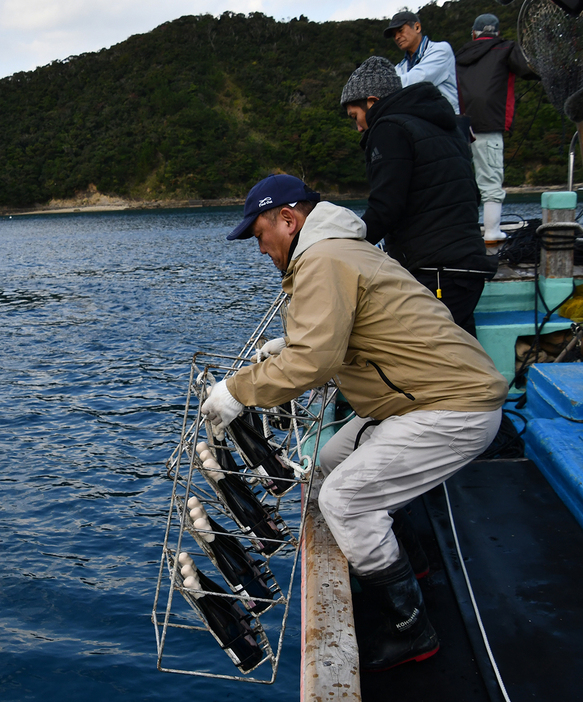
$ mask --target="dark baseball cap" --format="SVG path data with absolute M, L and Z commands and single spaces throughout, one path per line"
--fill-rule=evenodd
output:
M 389 26 L 385 29 L 383 34 L 385 38 L 389 38 L 393 36 L 393 30 L 401 27 L 405 24 L 409 22 L 420 22 L 419 16 L 413 12 L 407 11 L 403 11 L 395 14 L 391 20 Z
M 228 240 L 252 238 L 251 226 L 260 214 L 276 207 L 287 204 L 292 206 L 301 201 L 307 201 L 320 202 L 320 194 L 312 190 L 300 179 L 287 174 L 280 174 L 269 176 L 258 183 L 250 190 L 247 196 L 244 209 L 244 220 L 227 236 Z

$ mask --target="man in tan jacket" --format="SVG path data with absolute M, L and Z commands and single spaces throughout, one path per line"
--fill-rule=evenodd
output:
M 323 515 L 364 590 L 373 594 L 382 607 L 377 630 L 367 643 L 361 642 L 361 664 L 365 670 L 383 670 L 410 660 L 423 660 L 438 651 L 439 644 L 424 607 L 422 595 L 405 552 L 393 534 L 393 514 L 421 494 L 438 485 L 487 448 L 496 435 L 508 386 L 478 342 L 454 323 L 449 310 L 397 262 L 366 241 L 366 224 L 351 211 L 319 200 L 319 196 L 294 176 L 279 175 L 266 178 L 249 191 L 243 220 L 228 239 L 256 238 L 261 252 L 268 255 L 283 274 L 282 289 L 290 295 L 286 338 L 272 340 L 263 348 L 270 354 L 263 362 L 243 368 L 227 380 L 217 383 L 201 409 L 218 429 L 226 427 L 246 406 L 275 407 L 333 379 L 357 414 L 321 451 L 321 467 L 326 476 L 319 500 Z

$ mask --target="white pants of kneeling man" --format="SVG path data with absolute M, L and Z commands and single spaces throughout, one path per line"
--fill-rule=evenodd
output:
M 365 575 L 383 570 L 398 559 L 399 547 L 392 530 L 392 513 L 444 481 L 485 450 L 496 436 L 502 416 L 502 409 L 489 412 L 416 411 L 400 416 L 392 416 L 375 425 L 366 427 L 372 420 L 368 418 L 353 418 L 327 442 L 320 453 L 320 463 L 325 479 L 319 497 L 319 506 L 338 545 L 357 574 Z M 357 449 L 354 442 L 362 430 Z

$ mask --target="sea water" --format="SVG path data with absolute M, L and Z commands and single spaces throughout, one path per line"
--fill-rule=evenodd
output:
M 254 241 L 226 242 L 224 237 L 241 219 L 241 208 L 224 209 L 62 214 L 0 218 L 0 323 L 1 327 L 0 410 L 1 483 L 0 506 L 0 700 L 4 702 L 82 700 L 86 702 L 177 699 L 201 702 L 296 701 L 299 695 L 300 614 L 298 582 L 285 636 L 280 669 L 273 687 L 159 672 L 156 668 L 156 644 L 151 615 L 172 485 L 165 475 L 165 461 L 178 445 L 192 353 L 203 350 L 237 353 L 280 288 L 280 276 L 267 257 L 261 257 Z M 504 206 L 506 211 L 538 217 L 537 204 Z M 225 655 L 210 635 L 208 640 L 222 666 Z M 365 203 L 350 204 L 361 215 Z
M 269 259 L 261 257 L 254 242 L 225 242 L 225 235 L 240 221 L 241 211 L 172 211 L 13 217 L 0 219 L 0 322 L 1 326 L 0 417 L 1 472 L 0 523 L 0 701 L 36 700 L 133 701 L 164 699 L 206 700 L 297 700 L 299 685 L 299 603 L 290 616 L 279 675 L 273 687 L 157 672 L 155 633 L 151 616 L 172 486 L 164 467 L 179 438 L 192 354 L 200 349 L 236 353 L 280 289 L 280 276 Z M 208 641 L 221 664 L 226 656 L 209 634 Z M 196 650 L 192 651 L 192 668 L 196 668 Z

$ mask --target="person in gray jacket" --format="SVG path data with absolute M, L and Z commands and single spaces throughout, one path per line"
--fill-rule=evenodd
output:
M 394 535 L 393 518 L 399 509 L 444 480 L 486 449 L 497 433 L 508 385 L 478 342 L 454 323 L 447 309 L 401 265 L 365 240 L 366 228 L 362 220 L 349 210 L 323 201 L 300 180 L 288 175 L 270 176 L 253 187 L 247 198 L 243 220 L 228 239 L 256 238 L 261 254 L 267 254 L 283 274 L 282 289 L 291 297 L 287 312 L 287 337 L 270 341 L 261 349 L 268 357 L 215 384 L 201 410 L 220 432 L 247 406 L 272 408 L 334 379 L 358 416 L 343 427 L 322 449 L 319 462 L 326 477 L 318 500 L 329 527 L 364 590 L 379 603 L 379 615 L 375 633 L 359 644 L 362 669 L 380 671 L 411 660 L 422 660 L 436 653 L 440 645 L 426 613 L 421 592 L 405 550 Z

